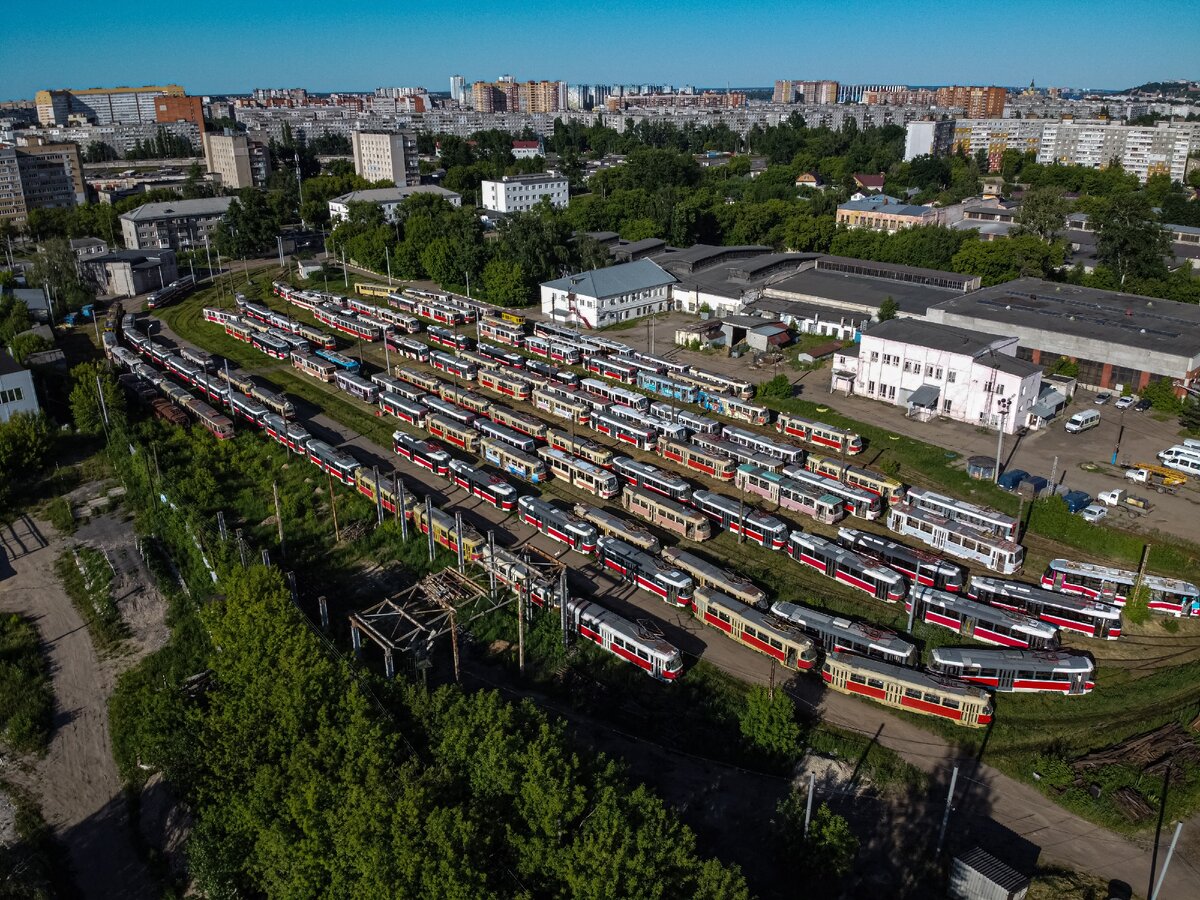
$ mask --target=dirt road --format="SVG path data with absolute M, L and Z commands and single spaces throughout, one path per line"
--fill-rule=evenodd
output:
M 0 610 L 28 615 L 35 622 L 48 653 L 56 704 L 54 728 L 48 752 L 27 771 L 11 774 L 38 796 L 44 817 L 66 848 L 80 893 L 84 898 L 139 898 L 156 896 L 156 889 L 132 844 L 128 811 L 112 755 L 106 705 L 115 679 L 114 666 L 99 661 L 87 629 L 54 575 L 53 563 L 69 542 L 55 535 L 50 526 L 26 519 L 12 527 L 2 526 L 4 544 L 15 574 L 0 583 Z

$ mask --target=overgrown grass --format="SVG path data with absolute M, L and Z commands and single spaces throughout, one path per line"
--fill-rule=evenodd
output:
M 54 839 L 52 831 L 43 818 L 36 798 L 27 790 L 7 780 L 0 780 L 0 789 L 14 809 L 14 823 L 17 840 L 11 844 L 0 846 L 0 872 L 4 873 L 4 881 L 0 896 L 14 900 L 47 900 L 60 896 L 73 896 L 76 889 L 70 877 L 64 850 Z
M 55 569 L 65 589 L 88 628 L 94 642 L 100 652 L 114 652 L 128 634 L 112 593 L 113 572 L 105 556 L 94 548 L 80 547 L 64 551 L 55 562 Z
M 45 515 L 52 526 L 63 535 L 73 534 L 77 526 L 69 500 L 64 497 L 58 497 L 48 503 L 45 508 Z
M 9 748 L 22 753 L 38 753 L 45 749 L 49 740 L 54 703 L 53 692 L 39 635 L 30 620 L 15 614 L 0 615 L 0 737 Z

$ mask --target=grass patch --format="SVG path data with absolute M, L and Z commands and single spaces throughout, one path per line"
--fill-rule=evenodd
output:
M 45 515 L 50 524 L 60 533 L 66 535 L 74 533 L 77 525 L 70 503 L 65 497 L 58 497 L 46 504 Z
M 88 628 L 94 642 L 100 652 L 111 652 L 117 649 L 128 633 L 112 593 L 113 572 L 106 558 L 97 550 L 85 546 L 76 549 L 64 551 L 55 562 L 55 570 L 65 589 Z
M 15 900 L 41 900 L 58 896 L 74 896 L 77 890 L 71 879 L 64 849 L 54 840 L 51 829 L 43 819 L 36 799 L 31 793 L 7 780 L 0 780 L 0 793 L 4 794 L 14 811 L 14 822 L 17 838 L 13 843 L 0 847 L 0 872 L 4 872 L 4 883 L 0 895 Z
M 1025 900 L 1104 900 L 1109 897 L 1109 880 L 1079 872 L 1056 868 L 1039 868 L 1034 874 Z
M 0 616 L 0 737 L 9 748 L 22 753 L 38 753 L 44 751 L 49 741 L 54 700 L 47 664 L 36 628 L 27 618 L 14 614 Z

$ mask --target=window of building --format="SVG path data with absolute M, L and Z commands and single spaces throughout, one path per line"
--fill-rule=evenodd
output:
M 903 368 L 903 371 L 907 373 L 912 371 L 912 365 L 910 361 L 905 361 Z M 918 365 L 917 371 L 918 375 L 920 370 Z
M 879 352 L 872 351 L 870 355 L 870 361 L 875 362 L 879 361 Z
M 951 412 L 952 402 L 949 400 L 944 400 L 942 406 L 942 411 L 944 414 L 948 414 Z
M 894 400 L 896 396 L 896 386 L 892 385 L 894 386 L 889 386 L 888 393 L 888 400 Z
M 1003 383 L 997 383 L 995 388 L 995 392 L 999 395 L 1004 395 L 1005 387 Z
M 875 386 L 876 386 L 874 381 L 868 381 L 867 386 L 867 395 L 875 395 Z
M 11 389 L 0 390 L 0 403 L 6 404 L 18 402 L 23 399 L 22 389 L 19 386 Z
M 947 373 L 947 383 L 955 383 L 957 374 L 955 370 L 949 370 Z

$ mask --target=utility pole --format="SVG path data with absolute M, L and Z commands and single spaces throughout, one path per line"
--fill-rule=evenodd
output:
M 525 674 L 525 618 L 526 602 L 530 593 L 531 571 L 528 576 L 518 588 L 517 592 L 518 646 L 519 675 L 523 678 Z
M 345 255 L 345 248 L 343 244 L 341 248 L 342 261 L 345 287 L 349 289 L 348 272 Z
M 331 474 L 327 472 L 328 487 L 330 499 L 333 523 L 335 531 L 335 542 L 340 544 L 340 531 L 338 523 L 336 505 L 336 500 L 332 484 L 332 478 Z
M 998 404 L 1000 411 L 1000 422 L 998 427 L 997 440 L 997 446 L 994 475 L 993 481 L 997 484 L 1000 473 L 1004 428 L 1010 403 L 1012 402 L 1006 398 L 999 401 Z
M 955 765 L 953 771 L 948 793 L 944 813 L 939 832 L 935 857 L 940 856 L 941 851 L 943 844 L 944 836 L 952 806 L 952 802 L 959 769 Z
M 388 284 L 389 288 L 393 286 L 392 275 L 390 265 L 390 247 L 385 246 L 385 256 L 387 267 Z
M 1153 891 L 1149 896 L 1148 900 L 1157 900 L 1167 873 L 1183 824 L 1181 821 L 1176 823 L 1176 827 L 1163 867 Z
M 460 573 L 464 572 L 465 568 L 463 543 L 462 538 L 463 528 L 462 513 L 456 510 L 455 515 L 455 544 L 457 555 L 457 568 Z
M 378 466 L 372 468 L 373 476 L 373 487 L 375 495 L 377 519 L 377 525 L 383 525 L 382 487 L 380 482 Z
M 98 397 L 102 413 L 102 423 L 103 423 L 107 442 L 109 438 L 109 418 L 106 405 L 104 398 L 102 385 L 100 376 L 96 375 L 96 384 L 98 393 Z
M 568 608 L 568 593 L 566 568 L 560 572 L 559 590 L 560 616 L 560 624 L 562 632 L 564 649 L 569 648 L 570 640 L 570 632 Z
M 807 838 L 810 826 L 812 809 L 815 790 L 815 774 L 810 772 L 809 775 L 809 782 L 806 803 L 806 809 L 804 825 L 804 837 Z
M 494 604 L 496 597 L 495 543 L 494 536 L 495 538 L 494 530 L 489 529 L 488 534 L 488 565 L 489 587 L 489 599 Z
M 452 649 L 455 683 L 459 682 L 460 678 L 459 659 L 459 654 L 457 638 L 456 617 L 453 608 L 451 608 L 450 615 L 450 632 Z
M 429 561 L 432 563 L 435 556 L 435 542 L 433 530 L 432 509 L 432 502 L 431 497 L 427 495 L 425 499 L 425 509 L 426 529 Z
M 1150 871 L 1148 898 L 1154 898 L 1162 881 L 1161 875 L 1156 887 L 1155 879 L 1161 831 L 1165 816 L 1165 810 L 1171 775 L 1171 765 L 1169 762 L 1164 772 L 1163 784 L 1159 802 L 1160 807 L 1155 832 Z M 1172 851 L 1174 847 L 1174 840 L 1171 845 Z
M 281 558 L 286 558 L 283 523 L 277 481 L 273 481 L 273 495 L 277 521 Z
M 770 661 L 769 686 L 769 699 L 774 702 L 775 694 L 776 666 L 776 661 L 773 656 Z
M 398 515 L 401 526 L 402 540 L 407 541 L 408 537 L 407 498 L 405 483 L 394 470 L 393 475 L 394 492 L 397 497 L 398 505 Z

